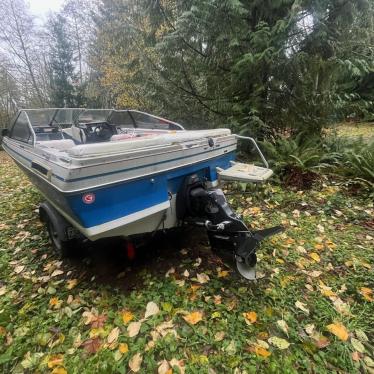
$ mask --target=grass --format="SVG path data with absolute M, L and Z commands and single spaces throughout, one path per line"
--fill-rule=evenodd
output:
M 133 264 L 120 259 L 121 248 L 101 244 L 76 260 L 60 261 L 52 251 L 45 229 L 38 220 L 37 208 L 42 198 L 9 158 L 0 151 L 0 296 L 0 373 L 125 373 L 138 370 L 142 373 L 259 373 L 339 373 L 374 372 L 374 304 L 374 213 L 373 202 L 361 195 L 351 196 L 343 186 L 326 179 L 312 190 L 304 192 L 286 190 L 268 185 L 253 193 L 230 195 L 230 200 L 252 228 L 262 228 L 281 223 L 286 227 L 286 232 L 267 241 L 259 250 L 258 281 L 250 283 L 241 280 L 209 251 L 205 236 L 195 231 L 185 233 L 185 241 L 179 249 L 168 239 L 149 248 L 150 254 Z M 145 319 L 146 305 L 151 315 Z
M 361 137 L 364 140 L 368 142 L 374 140 L 374 122 L 359 122 L 357 123 L 347 122 L 345 123 L 340 123 L 333 127 L 335 130 L 337 135 L 341 137 L 353 138 L 357 138 Z

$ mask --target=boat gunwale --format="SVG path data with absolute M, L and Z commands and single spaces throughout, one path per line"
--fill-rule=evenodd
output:
M 6 151 L 15 162 L 25 168 L 45 182 L 46 182 L 58 191 L 64 194 L 69 195 L 79 193 L 86 191 L 91 191 L 102 188 L 112 185 L 116 185 L 125 182 L 133 181 L 154 175 L 158 175 L 169 171 L 175 169 L 175 170 L 212 159 L 218 158 L 236 151 L 234 149 L 229 152 L 223 153 L 212 157 L 208 157 L 192 162 L 175 167 L 175 166 L 160 170 L 132 177 L 109 182 L 92 186 L 71 190 L 64 190 L 57 186 L 49 180 L 21 162 L 15 158 Z M 212 151 L 216 151 L 223 148 L 219 148 Z M 9 150 L 18 154 L 15 150 Z M 226 147 L 237 145 L 233 144 Z M 26 159 L 27 158 L 21 155 L 20 156 Z M 8 149 L 10 147 L 5 144 Z

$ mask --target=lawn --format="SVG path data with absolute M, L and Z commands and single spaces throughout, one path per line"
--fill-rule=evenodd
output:
M 61 261 L 54 254 L 44 228 L 38 220 L 37 207 L 42 198 L 9 158 L 0 151 L 0 373 L 125 373 L 129 372 L 152 373 L 337 373 L 374 372 L 374 212 L 373 201 L 349 190 L 341 183 L 323 178 L 312 190 L 302 192 L 269 185 L 262 186 L 255 197 L 252 193 L 229 195 L 231 202 L 254 229 L 283 223 L 287 231 L 266 242 L 259 251 L 258 281 L 249 283 L 242 280 L 209 251 L 205 237 L 201 232 L 190 230 L 174 246 L 172 236 L 156 243 L 135 263 L 128 263 L 121 255 L 123 249 L 114 243 L 98 245 L 75 259 Z

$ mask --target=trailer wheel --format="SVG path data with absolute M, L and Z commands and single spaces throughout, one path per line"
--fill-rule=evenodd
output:
M 76 241 L 75 239 L 69 240 L 64 240 L 60 237 L 59 232 L 55 226 L 54 222 L 47 216 L 47 228 L 50 239 L 52 243 L 52 245 L 56 253 L 62 258 L 71 257 L 76 246 Z

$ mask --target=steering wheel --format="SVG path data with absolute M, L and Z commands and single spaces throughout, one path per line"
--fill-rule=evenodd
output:
M 110 139 L 109 138 L 112 136 L 112 133 L 106 124 L 99 124 L 95 127 L 94 131 L 95 135 L 100 139 L 105 141 Z

